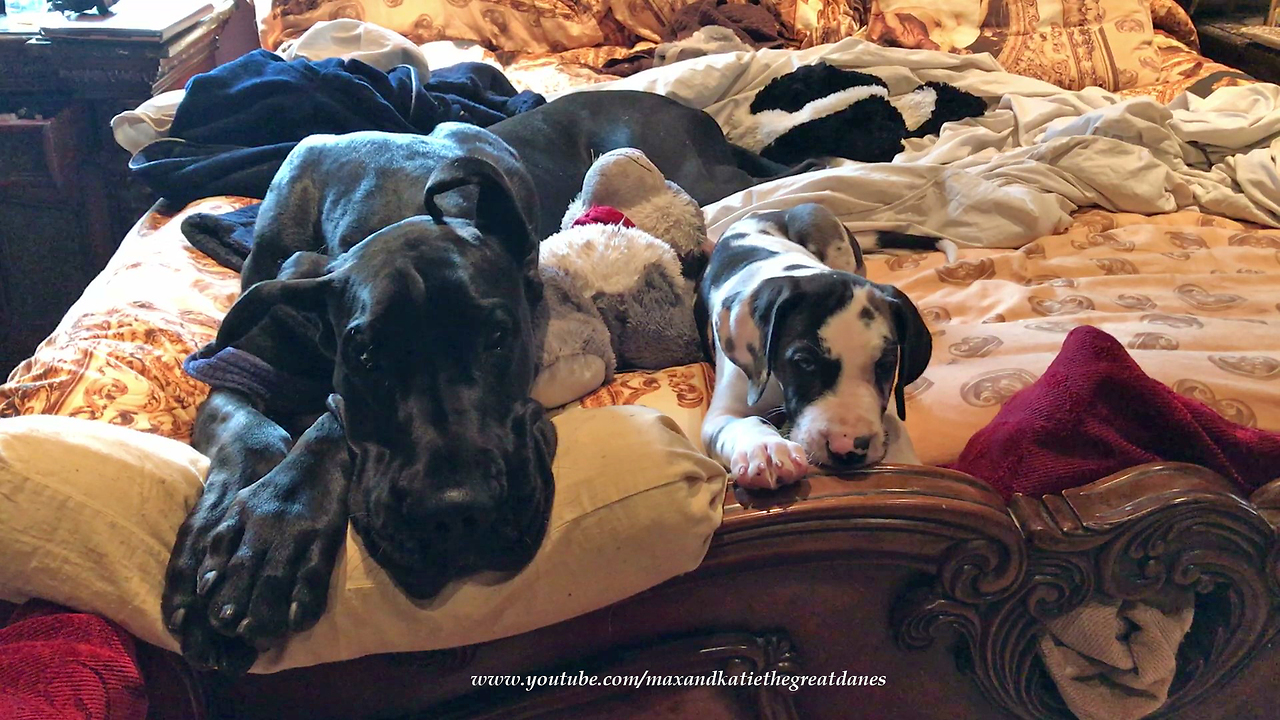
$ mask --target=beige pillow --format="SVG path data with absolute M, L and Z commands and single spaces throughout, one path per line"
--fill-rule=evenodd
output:
M 725 477 L 721 467 L 697 452 L 672 420 L 651 409 L 631 406 L 568 410 L 554 419 L 560 440 L 554 467 L 557 487 L 550 528 L 539 554 L 525 571 L 506 581 L 482 576 L 454 583 L 426 607 L 416 606 L 400 593 L 351 535 L 334 573 L 328 611 L 316 627 L 261 657 L 252 672 L 270 672 L 380 653 L 422 651 L 479 643 L 536 629 L 609 605 L 698 566 L 721 519 Z M 30 416 L 0 420 L 0 598 L 15 602 L 37 597 L 109 617 L 146 642 L 176 651 L 176 641 L 162 626 L 159 609 L 164 569 L 176 530 L 199 494 L 207 460 L 183 443 L 102 423 L 55 416 Z

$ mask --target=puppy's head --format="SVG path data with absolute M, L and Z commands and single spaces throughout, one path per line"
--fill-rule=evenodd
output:
M 884 416 L 891 398 L 896 398 L 896 412 L 905 419 L 904 388 L 924 372 L 932 350 L 931 337 L 919 313 L 906 295 L 892 286 L 875 284 L 847 272 L 824 270 L 811 273 L 770 277 L 760 282 L 751 294 L 730 300 L 720 311 L 717 333 L 722 350 L 750 379 L 748 403 L 757 405 L 770 379 L 777 379 L 783 391 L 785 412 L 792 422 L 790 439 L 802 446 L 813 463 L 847 469 L 880 462 L 887 451 Z
M 372 554 L 409 595 L 422 598 L 436 594 L 450 580 L 480 570 L 518 570 L 532 559 L 546 530 L 553 491 L 551 462 L 555 447 L 554 429 L 538 404 L 529 399 L 535 368 L 531 314 L 541 288 L 536 271 L 537 243 L 531 231 L 532 192 L 521 192 L 487 161 L 467 157 L 442 165 L 426 187 L 425 213 L 380 230 L 325 266 L 320 277 L 262 282 L 249 290 L 227 319 L 233 324 L 273 305 L 288 305 L 323 319 L 322 343 L 332 355 L 334 393 L 329 406 L 342 422 L 354 458 L 350 501 L 351 520 Z

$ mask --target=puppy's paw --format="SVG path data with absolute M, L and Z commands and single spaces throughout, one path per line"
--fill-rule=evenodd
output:
M 807 475 L 809 467 L 804 450 L 796 443 L 778 437 L 761 440 L 734 453 L 729 469 L 731 478 L 739 486 L 752 489 L 772 489 L 799 481 Z

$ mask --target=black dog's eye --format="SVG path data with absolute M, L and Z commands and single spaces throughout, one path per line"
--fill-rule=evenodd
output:
M 812 351 L 805 349 L 799 349 L 791 353 L 790 358 L 791 363 L 799 370 L 803 372 L 813 372 L 817 367 L 817 359 Z
M 508 329 L 502 327 L 491 329 L 485 339 L 484 346 L 486 351 L 499 351 L 505 348 L 509 335 Z
M 354 331 L 348 331 L 345 345 L 348 364 L 359 368 L 367 372 L 376 371 L 380 366 L 377 350 L 373 344 Z

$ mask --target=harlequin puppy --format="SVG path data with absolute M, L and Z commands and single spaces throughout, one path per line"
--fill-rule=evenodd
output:
M 867 281 L 861 251 L 837 218 L 819 204 L 804 204 L 787 211 L 774 211 L 748 217 L 732 225 L 716 244 L 699 289 L 716 363 L 715 391 L 701 434 L 710 456 L 725 465 L 736 483 L 747 488 L 773 488 L 802 479 L 814 464 L 844 471 L 880 462 L 918 463 L 905 427 L 904 387 L 923 374 L 932 352 L 931 337 L 916 307 L 900 289 Z M 765 418 L 783 410 L 791 426 L 787 438 Z M 911 244 L 936 241 L 904 235 Z M 890 396 L 896 397 L 896 413 L 889 409 Z

